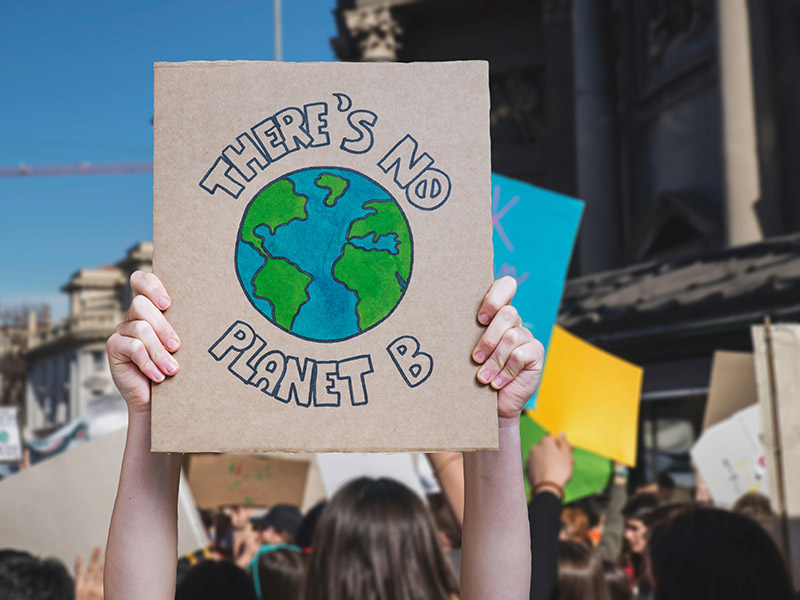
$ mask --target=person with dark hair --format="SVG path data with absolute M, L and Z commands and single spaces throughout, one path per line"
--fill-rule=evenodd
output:
M 757 524 L 749 518 L 723 510 L 700 506 L 688 506 L 674 511 L 663 520 L 658 521 L 652 528 L 648 545 L 649 567 L 654 600 L 791 600 L 793 596 L 791 581 L 783 559 L 769 535 Z
M 75 600 L 74 582 L 63 563 L 53 558 L 41 559 L 26 552 L 11 550 L 0 550 L 0 599 L 5 600 Z
M 262 546 L 256 554 L 247 569 L 253 583 L 255 593 L 258 600 L 300 600 L 304 577 L 304 565 L 300 547 L 280 542 L 279 544 Z
M 625 520 L 625 563 L 632 571 L 633 594 L 636 600 L 649 598 L 650 587 L 643 558 L 648 539 L 648 528 L 651 523 L 653 511 L 659 507 L 660 503 L 658 496 L 648 493 L 641 493 L 630 498 L 623 508 L 622 513 Z
M 178 584 L 174 596 L 175 600 L 256 600 L 252 583 L 245 573 L 233 563 L 226 561 L 219 561 L 207 560 L 199 563 L 189 569 Z M 132 592 L 123 595 L 130 598 L 145 598 L 136 593 Z M 162 593 L 158 597 L 168 598 L 166 594 Z
M 449 560 L 457 579 L 460 575 L 460 571 L 462 536 L 461 528 L 444 493 L 443 492 L 427 494 L 428 506 L 442 547 Z
M 253 529 L 256 533 L 258 541 L 263 545 L 294 544 L 295 536 L 302 520 L 302 516 L 296 506 L 285 504 L 279 504 L 270 508 L 264 516 L 252 518 L 251 521 Z
M 558 545 L 558 600 L 611 600 L 607 584 L 605 579 L 601 560 L 593 550 L 584 544 L 572 541 L 560 541 Z
M 370 598 L 449 600 L 458 593 L 458 586 L 451 568 L 443 552 L 430 514 L 421 500 L 405 486 L 391 479 L 358 478 L 339 490 L 327 504 L 318 521 L 307 577 L 305 600 L 356 600 Z M 413 577 L 401 577 L 401 573 L 415 574 Z
M 322 511 L 326 505 L 326 501 L 321 501 L 305 513 L 298 529 L 295 538 L 295 542 L 301 549 L 304 554 L 310 554 L 312 547 L 312 543 L 317 523 Z
M 610 600 L 632 600 L 632 593 L 630 580 L 625 572 L 621 567 L 610 561 L 603 560 L 602 564 L 604 576 L 609 589 Z
M 754 492 L 750 492 L 743 495 L 737 500 L 732 508 L 733 512 L 749 518 L 760 525 L 770 536 L 774 536 L 774 514 L 771 507 L 769 498 L 765 495 Z
M 151 385 L 177 373 L 179 368 L 172 354 L 180 346 L 176 333 L 163 314 L 170 301 L 162 282 L 152 273 L 135 272 L 131 277 L 131 287 L 138 298 L 107 343 L 111 375 L 129 407 L 128 431 L 118 491 L 110 526 L 105 575 L 106 600 L 131 597 L 157 600 L 171 598 L 175 583 L 177 536 L 177 500 L 181 455 L 150 453 Z M 478 309 L 477 318 L 486 328 L 474 349 L 463 348 L 478 366 L 476 376 L 479 383 L 497 391 L 498 450 L 464 453 L 465 493 L 461 582 L 461 593 L 465 599 L 498 598 L 520 600 L 527 597 L 530 584 L 530 542 L 526 516 L 519 429 L 522 410 L 539 385 L 545 349 L 523 325 L 521 317 L 510 304 L 517 282 L 510 276 L 494 281 Z M 358 519 L 338 520 L 335 508 L 321 517 L 311 556 L 332 557 L 338 539 L 356 539 L 369 548 L 370 556 L 358 556 L 362 568 L 377 567 L 381 557 L 395 556 L 394 539 L 380 539 L 362 525 L 383 517 L 390 528 L 399 523 L 414 523 L 414 519 L 400 521 L 386 508 L 370 504 L 377 513 L 372 520 L 362 513 Z M 408 566 L 418 563 L 403 554 L 389 574 L 385 588 L 402 589 L 411 600 L 421 577 L 434 577 L 430 567 L 421 573 Z M 318 569 L 306 588 L 306 594 L 330 589 L 330 582 L 324 578 L 338 576 L 329 570 Z M 410 551 L 428 543 L 423 530 L 409 526 L 402 548 Z M 322 520 L 328 518 L 355 528 L 355 532 L 337 531 L 325 536 Z M 374 572 L 362 571 L 358 577 L 377 582 Z M 325 600 L 365 600 L 357 597 L 335 596 Z M 395 507 L 399 511 L 415 510 L 406 505 Z M 382 493 L 380 489 L 370 490 L 369 495 Z

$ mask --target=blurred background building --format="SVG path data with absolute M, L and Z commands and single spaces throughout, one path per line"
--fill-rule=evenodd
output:
M 689 449 L 700 429 L 714 349 L 751 350 L 749 327 L 769 314 L 775 319 L 798 320 L 800 312 L 800 154 L 800 77 L 800 0 L 434 0 L 338 0 L 336 14 L 339 35 L 332 42 L 339 59 L 352 61 L 485 59 L 489 61 L 493 171 L 585 200 L 586 208 L 559 320 L 571 332 L 645 368 L 641 433 L 648 479 L 661 469 L 687 470 Z

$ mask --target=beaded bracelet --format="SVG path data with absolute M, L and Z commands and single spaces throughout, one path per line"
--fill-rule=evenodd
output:
M 534 485 L 531 489 L 531 497 L 532 497 L 539 493 L 543 488 L 548 488 L 552 491 L 558 492 L 556 494 L 560 500 L 564 500 L 564 488 L 558 484 L 554 482 L 546 480 L 543 480 Z

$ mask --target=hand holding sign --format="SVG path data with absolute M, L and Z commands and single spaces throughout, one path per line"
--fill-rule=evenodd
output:
M 527 401 L 536 390 L 541 376 L 544 354 L 543 346 L 522 324 L 522 320 L 516 310 L 510 303 L 516 290 L 516 280 L 509 275 L 494 282 L 484 299 L 478 314 L 478 321 L 488 325 L 473 353 L 473 359 L 483 365 L 478 372 L 478 380 L 498 390 L 498 414 L 502 425 L 509 420 L 517 427 L 520 415 Z
M 118 325 L 106 344 L 112 376 L 115 384 L 131 408 L 149 409 L 151 396 L 150 380 L 157 383 L 165 380 L 165 374 L 174 375 L 178 370 L 178 364 L 170 354 L 179 348 L 179 338 L 162 312 L 168 308 L 171 301 L 162 282 L 155 274 L 138 271 L 131 275 L 130 284 L 136 295 L 123 322 Z

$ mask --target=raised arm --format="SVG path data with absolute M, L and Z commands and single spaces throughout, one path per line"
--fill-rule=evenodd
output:
M 484 600 L 488 599 L 525 600 L 529 597 L 531 560 L 529 532 L 520 445 L 519 418 L 526 402 L 535 391 L 540 379 L 544 354 L 543 347 L 522 324 L 522 320 L 510 303 L 516 289 L 516 281 L 507 276 L 493 283 L 478 313 L 479 322 L 488 325 L 473 353 L 475 362 L 480 364 L 478 380 L 498 390 L 499 452 L 464 453 L 465 504 L 462 555 L 461 596 L 463 600 Z
M 118 490 L 109 532 L 104 579 L 105 596 L 107 600 L 147 598 L 153 600 L 174 599 L 177 555 L 177 501 L 181 454 L 150 453 L 151 397 L 151 382 L 160 382 L 177 372 L 179 366 L 170 353 L 179 347 L 179 339 L 162 313 L 170 304 L 169 296 L 158 278 L 153 274 L 137 272 L 131 276 L 131 285 L 136 295 L 124 320 L 109 339 L 107 345 L 111 371 L 115 384 L 127 402 L 129 415 L 127 437 Z

